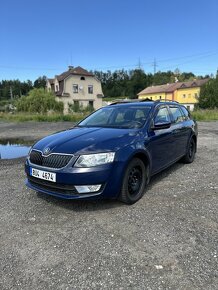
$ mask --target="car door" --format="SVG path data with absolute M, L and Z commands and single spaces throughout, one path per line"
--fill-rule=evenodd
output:
M 176 150 L 175 155 L 176 159 L 184 155 L 186 152 L 187 145 L 188 139 L 190 135 L 190 128 L 185 120 L 184 115 L 182 111 L 178 105 L 170 105 L 169 108 L 171 114 L 172 126 L 172 130 L 175 146 L 176 146 Z
M 157 123 L 166 122 L 170 122 L 171 120 L 168 108 L 167 106 L 161 105 L 156 110 L 148 133 L 149 139 L 148 149 L 152 159 L 152 166 L 151 170 L 152 174 L 153 174 L 159 171 L 165 167 L 169 164 L 170 164 L 173 159 L 174 153 L 173 155 L 174 147 L 174 140 L 171 127 L 167 129 L 153 130 L 152 128 L 152 124 Z

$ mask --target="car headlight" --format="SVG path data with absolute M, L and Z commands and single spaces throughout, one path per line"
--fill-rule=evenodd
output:
M 115 153 L 116 152 L 107 152 L 107 153 L 89 154 L 85 155 L 81 155 L 76 162 L 74 166 L 77 167 L 92 167 L 109 163 L 111 163 L 114 161 Z

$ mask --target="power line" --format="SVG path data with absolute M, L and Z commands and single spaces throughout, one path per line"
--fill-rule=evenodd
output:
M 188 63 L 195 62 L 197 60 L 205 58 L 212 56 L 217 55 L 218 53 L 214 53 L 212 54 L 204 55 L 196 58 L 194 59 L 189 60 L 184 62 L 175 64 L 173 65 L 167 66 L 162 68 L 162 70 L 165 69 L 163 70 L 168 69 L 172 69 L 173 66 L 174 68 L 182 65 Z
M 200 59 L 214 55 L 218 54 L 218 50 L 214 50 L 213 53 L 208 54 L 209 52 L 200 53 L 178 57 L 165 59 L 158 59 L 158 63 L 163 62 L 168 62 L 181 59 L 200 57 Z M 62 71 L 66 69 L 62 67 L 58 68 L 54 68 L 42 67 L 41 68 L 37 67 L 24 67 L 5 65 L 0 65 L 0 68 L 6 69 L 21 70 L 27 70 L 34 71 L 32 70 L 58 71 Z M 105 69 L 125 68 L 136 67 L 136 64 L 124 64 L 126 65 L 122 65 L 118 66 L 119 65 L 100 67 L 94 68 L 94 70 Z M 155 59 L 152 61 L 142 62 L 140 58 L 139 57 L 138 67 L 142 68 L 142 65 L 149 65 L 153 66 L 155 74 L 157 66 L 157 60 Z M 173 67 L 183 64 L 195 61 L 197 59 L 192 59 L 190 60 L 186 60 L 188 61 L 175 65 L 171 65 L 163 68 L 161 69 L 165 69 L 175 66 Z

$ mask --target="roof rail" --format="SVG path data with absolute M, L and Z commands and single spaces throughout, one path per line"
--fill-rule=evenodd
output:
M 109 104 L 109 106 L 116 105 L 117 104 L 130 103 L 130 101 L 119 101 Z
M 157 103 L 162 102 L 169 102 L 180 103 L 178 102 L 173 100 L 167 99 L 160 99 L 155 101 L 151 99 L 147 98 L 145 99 L 136 99 L 133 101 L 118 101 L 110 104 L 109 106 L 115 105 L 118 104 L 130 103 L 135 102 L 153 102 Z
M 167 99 L 160 99 L 153 102 L 171 102 L 180 103 L 178 101 Z

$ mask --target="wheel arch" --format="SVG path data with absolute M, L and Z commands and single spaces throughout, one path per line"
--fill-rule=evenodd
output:
M 189 142 L 190 142 L 192 138 L 195 142 L 195 150 L 197 153 L 197 136 L 194 134 L 192 134 L 189 140 Z
M 148 152 L 140 150 L 141 151 L 134 152 L 130 157 L 128 160 L 127 165 L 132 159 L 137 158 L 138 158 L 143 161 L 143 162 L 146 167 L 149 166 L 149 177 L 150 179 L 151 172 L 152 162 L 151 157 L 150 157 Z

